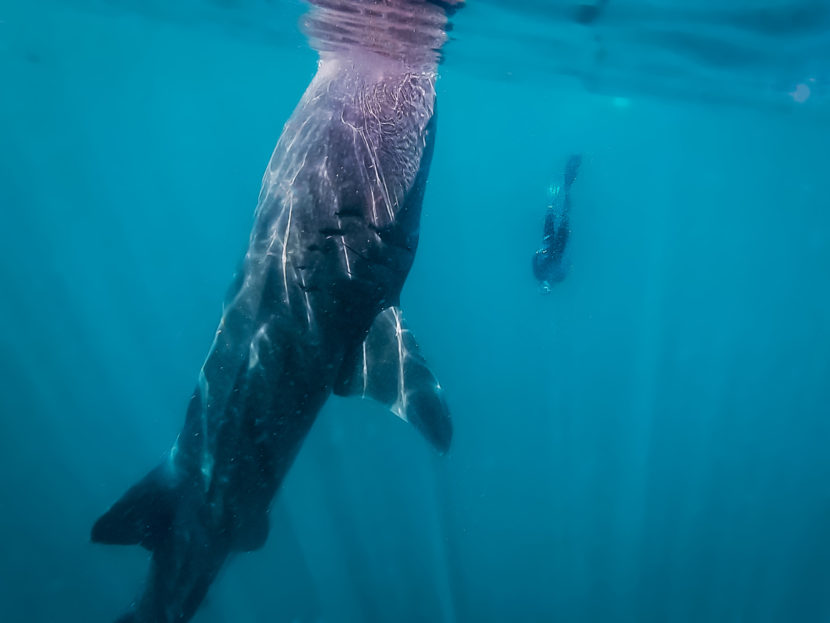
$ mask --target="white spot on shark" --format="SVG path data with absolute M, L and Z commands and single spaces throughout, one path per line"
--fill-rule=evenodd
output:
M 250 370 L 260 365 L 260 361 L 259 354 L 260 346 L 263 340 L 268 341 L 267 332 L 266 334 L 267 325 L 263 324 L 256 332 L 250 343 L 248 369 Z
M 367 346 L 365 339 L 362 344 L 363 357 L 362 361 L 363 367 L 363 386 L 362 397 L 365 398 L 367 394 L 368 378 Z
M 404 376 L 404 363 L 405 351 L 403 343 L 403 331 L 402 320 L 398 308 L 392 308 L 392 312 L 395 320 L 395 334 L 397 342 L 398 352 L 398 397 L 391 409 L 396 415 L 407 422 L 406 413 L 407 407 L 405 381 Z
M 282 253 L 282 270 L 283 276 L 284 294 L 286 303 L 290 303 L 287 281 L 287 265 L 288 243 L 293 212 L 293 194 L 289 194 L 289 206 L 287 220 L 283 242 Z

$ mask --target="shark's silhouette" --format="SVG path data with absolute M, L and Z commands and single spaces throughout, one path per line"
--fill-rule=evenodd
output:
M 448 14 L 461 3 L 432 0 L 315 0 L 304 26 L 321 57 L 317 72 L 284 129 L 266 171 L 247 253 L 229 292 L 219 326 L 187 410 L 184 426 L 166 459 L 118 500 L 94 525 L 91 539 L 98 543 L 140 545 L 152 552 L 149 575 L 142 594 L 120 621 L 142 623 L 180 622 L 190 620 L 227 557 L 233 552 L 255 550 L 267 540 L 269 506 L 321 407 L 332 393 L 373 398 L 416 427 L 443 453 L 450 446 L 451 424 L 440 386 L 422 357 L 398 307 L 401 290 L 414 258 L 418 240 L 420 212 L 435 136 L 435 80 Z

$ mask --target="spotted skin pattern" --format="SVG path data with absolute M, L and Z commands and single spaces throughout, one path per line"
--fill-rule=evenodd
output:
M 221 318 L 187 411 L 184 425 L 166 460 L 118 500 L 92 527 L 93 542 L 142 546 L 153 552 L 145 590 L 119 621 L 147 623 L 185 622 L 191 618 L 230 553 L 258 549 L 267 539 L 269 506 L 318 413 L 332 393 L 376 399 L 419 430 L 442 453 L 449 448 L 452 429 L 442 389 L 423 358 L 399 308 L 399 298 L 418 244 L 420 214 L 435 134 L 435 89 L 438 55 L 450 4 L 415 0 L 317 0 L 305 27 L 321 56 L 317 72 L 283 130 L 264 175 L 248 248 L 225 302 Z M 390 14 L 397 20 L 412 18 L 414 35 L 398 41 L 402 29 L 388 25 Z M 374 19 L 371 47 L 359 42 Z M 384 27 L 389 27 L 389 46 L 382 46 Z M 336 38 L 350 29 L 357 29 L 342 40 Z M 346 26 L 326 30 L 332 23 Z

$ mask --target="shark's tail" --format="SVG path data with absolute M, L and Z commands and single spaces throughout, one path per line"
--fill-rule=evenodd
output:
M 128 491 L 105 513 L 93 525 L 91 536 L 94 543 L 129 545 L 140 545 L 153 552 L 150 573 L 142 593 L 129 612 L 117 619 L 116 623 L 168 623 L 174 621 L 187 622 L 194 614 L 230 549 L 228 539 L 212 540 L 202 520 L 204 506 L 196 503 L 186 481 L 175 477 L 171 461 L 166 461 L 148 474 Z
M 178 492 L 176 484 L 170 473 L 170 468 L 166 463 L 157 467 L 130 489 L 105 513 L 94 523 L 91 533 L 91 540 L 95 543 L 125 545 L 141 545 L 152 552 L 169 531 L 175 514 L 175 509 Z
M 140 545 L 155 553 L 160 548 L 165 536 L 170 534 L 175 515 L 178 494 L 176 485 L 171 475 L 170 466 L 166 463 L 154 469 L 130 489 L 106 512 L 92 525 L 91 540 L 95 543 L 123 545 Z M 117 619 L 114 623 L 138 623 L 140 619 L 135 611 L 130 611 Z

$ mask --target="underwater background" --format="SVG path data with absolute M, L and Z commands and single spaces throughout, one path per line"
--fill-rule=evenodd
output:
M 455 429 L 452 450 L 443 458 L 405 424 L 371 402 L 332 398 L 317 420 L 273 507 L 271 535 L 263 551 L 238 555 L 226 566 L 195 619 L 198 623 L 420 621 L 830 622 L 830 7 L 827 2 L 597 2 L 597 17 L 569 2 L 471 0 L 457 16 L 439 82 L 439 134 L 424 206 L 420 248 L 401 303 L 411 326 L 447 394 Z M 92 546 L 90 525 L 122 492 L 155 465 L 174 440 L 250 228 L 263 171 L 283 125 L 315 70 L 315 56 L 296 26 L 305 6 L 292 0 L 191 0 L 174 3 L 115 0 L 0 0 L 0 563 L 0 621 L 110 621 L 125 610 L 143 582 L 148 554 L 139 548 Z M 532 277 L 531 258 L 539 244 L 549 184 L 557 183 L 568 154 L 579 152 L 584 163 L 572 191 L 571 274 L 544 297 Z

